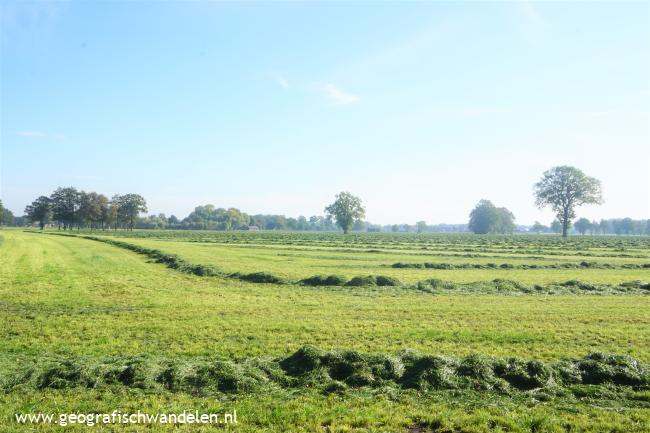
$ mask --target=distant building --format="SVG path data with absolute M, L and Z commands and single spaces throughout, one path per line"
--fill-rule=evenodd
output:
M 241 230 L 248 231 L 258 231 L 260 230 L 258 226 L 251 225 L 253 226 L 243 226 L 239 229 Z

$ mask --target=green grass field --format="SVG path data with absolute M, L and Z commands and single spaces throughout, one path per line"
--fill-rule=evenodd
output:
M 237 408 L 239 420 L 237 427 L 213 426 L 214 431 L 374 432 L 601 431 L 650 431 L 650 372 L 650 288 L 650 238 L 576 237 L 565 242 L 553 236 L 363 235 L 280 233 L 159 232 L 149 231 L 97 233 L 93 235 L 174 254 L 190 263 L 214 266 L 226 273 L 266 272 L 289 280 L 288 284 L 255 284 L 224 276 L 203 277 L 180 272 L 127 249 L 84 238 L 6 230 L 0 232 L 0 333 L 2 422 L 6 431 L 34 431 L 34 425 L 17 425 L 12 419 L 15 412 L 109 412 L 114 409 L 151 411 L 214 410 Z M 217 358 L 239 363 L 254 359 L 277 363 L 305 345 L 314 345 L 325 351 L 355 350 L 363 354 L 396 355 L 408 348 L 426 354 L 460 358 L 475 353 L 486 357 L 534 359 L 550 365 L 563 359 L 579 359 L 594 351 L 629 356 L 641 362 L 639 383 L 587 384 L 538 387 L 525 391 L 484 387 L 480 385 L 410 389 L 389 382 L 356 386 L 349 381 L 342 392 L 326 392 L 317 382 L 232 392 L 150 388 L 107 383 L 92 387 L 80 385 L 77 378 L 67 378 L 66 386 L 40 386 L 24 375 L 29 366 L 63 358 L 87 363 L 110 356 L 137 356 L 190 365 L 200 359 Z M 485 294 L 448 291 L 436 293 L 414 289 L 415 283 L 429 279 L 468 283 L 505 279 L 532 285 L 559 284 L 571 279 L 602 286 L 633 282 L 637 290 L 627 293 Z M 303 286 L 295 281 L 318 274 L 339 274 L 347 279 L 362 275 L 384 275 L 396 278 L 404 284 L 389 287 Z M 395 263 L 512 264 L 516 268 L 446 269 L 392 268 Z M 524 269 L 520 265 L 576 264 L 585 261 L 596 264 L 591 267 Z M 65 431 L 115 431 L 115 426 L 75 427 Z M 188 425 L 154 431 L 197 431 Z M 129 427 L 131 431 L 150 431 L 150 426 Z

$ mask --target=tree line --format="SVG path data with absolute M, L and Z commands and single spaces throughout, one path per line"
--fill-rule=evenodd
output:
M 7 214 L 3 225 L 22 226 L 35 223 L 42 229 L 48 226 L 65 230 L 76 228 L 107 230 L 112 229 L 189 229 L 212 230 L 232 230 L 253 227 L 263 230 L 295 230 L 328 231 L 336 230 L 337 226 L 330 216 L 317 216 L 292 218 L 281 215 L 250 215 L 235 208 L 218 208 L 210 204 L 196 207 L 188 216 L 181 220 L 174 215 L 168 217 L 164 214 L 141 216 L 147 209 L 146 201 L 141 195 L 135 194 L 114 195 L 110 199 L 101 193 L 80 191 L 73 187 L 59 187 L 49 196 L 41 196 L 25 207 L 24 217 L 14 217 L 10 211 L 0 206 L 0 210 Z
M 583 235 L 601 235 L 605 234 L 626 235 L 650 235 L 650 219 L 646 220 L 635 220 L 631 218 L 603 219 L 591 221 L 584 217 L 579 219 L 569 227 L 576 233 Z M 529 231 L 536 233 L 562 233 L 562 224 L 556 219 L 548 227 L 536 221 Z
M 16 217 L 0 203 L 0 225 L 22 225 L 37 223 L 41 229 L 47 226 L 55 226 L 61 229 L 83 228 L 98 229 L 181 229 L 226 230 L 243 229 L 333 231 L 340 227 L 345 234 L 350 231 L 433 232 L 458 232 L 471 231 L 478 234 L 505 234 L 524 231 L 539 233 L 560 233 L 566 237 L 572 227 L 579 234 L 650 234 L 650 220 L 633 220 L 629 218 L 596 221 L 580 218 L 572 225 L 576 208 L 581 205 L 603 203 L 600 182 L 574 167 L 558 166 L 544 172 L 542 178 L 533 188 L 536 205 L 540 208 L 549 206 L 555 211 L 556 218 L 548 227 L 536 221 L 532 227 L 525 229 L 516 225 L 514 214 L 505 207 L 498 207 L 488 200 L 481 200 L 471 211 L 468 224 L 449 224 L 427 225 L 425 221 L 419 221 L 414 224 L 375 225 L 363 220 L 366 212 L 361 199 L 348 192 L 342 192 L 335 197 L 335 201 L 324 209 L 325 215 L 293 218 L 282 215 L 250 215 L 235 208 L 218 208 L 213 205 L 198 206 L 182 220 L 173 215 L 168 217 L 164 214 L 139 216 L 147 210 L 146 200 L 138 194 L 113 195 L 110 199 L 101 193 L 80 191 L 73 187 L 58 188 L 49 196 L 40 196 L 25 208 L 25 217 Z
M 332 231 L 337 229 L 336 224 L 330 219 L 324 216 L 312 216 L 308 218 L 303 216 L 295 218 L 282 215 L 262 214 L 250 215 L 235 208 L 218 208 L 213 205 L 209 204 L 196 207 L 188 216 L 181 220 L 172 214 L 169 218 L 165 214 L 151 215 L 140 219 L 135 227 L 153 229 L 188 229 L 211 230 L 232 230 L 253 227 L 262 230 L 287 230 Z
M 25 218 L 32 223 L 37 223 L 42 230 L 47 225 L 53 225 L 63 230 L 77 228 L 108 229 L 127 228 L 131 230 L 136 226 L 140 214 L 147 211 L 146 201 L 142 196 L 135 194 L 113 195 L 110 200 L 105 195 L 94 192 L 80 191 L 73 187 L 59 187 L 49 196 L 41 196 L 25 207 Z

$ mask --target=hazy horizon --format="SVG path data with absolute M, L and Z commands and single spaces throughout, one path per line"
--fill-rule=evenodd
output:
M 573 165 L 603 182 L 604 205 L 577 208 L 577 217 L 650 219 L 650 38 L 647 3 L 539 3 L 523 1 L 491 3 L 201 3 L 2 3 L 0 38 L 1 71 L 0 158 L 0 199 L 18 216 L 35 197 L 49 194 L 60 185 L 111 195 L 133 192 L 146 197 L 150 214 L 185 216 L 200 204 L 238 208 L 250 214 L 319 215 L 339 191 L 350 191 L 364 200 L 367 221 L 378 224 L 417 222 L 463 224 L 480 198 L 511 209 L 518 224 L 551 223 L 554 212 L 535 208 L 532 188 L 545 170 L 558 165 Z

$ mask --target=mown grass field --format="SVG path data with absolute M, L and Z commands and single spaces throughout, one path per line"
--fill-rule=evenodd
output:
M 2 393 L 2 421 L 9 431 L 33 431 L 34 426 L 12 424 L 13 413 L 22 411 L 81 412 L 119 409 L 167 410 L 237 408 L 240 421 L 236 427 L 214 427 L 214 431 L 409 431 L 419 427 L 427 431 L 650 431 L 650 390 L 641 386 L 589 385 L 576 391 L 539 394 L 539 390 L 503 392 L 472 387 L 424 390 L 387 386 L 351 386 L 343 392 L 329 393 L 318 387 L 271 388 L 265 391 L 201 393 L 170 389 L 157 390 L 122 385 L 39 387 L 26 379 L 12 387 L 16 368 L 50 357 L 82 359 L 136 355 L 191 363 L 198 359 L 217 357 L 229 360 L 286 358 L 307 343 L 325 350 L 352 350 L 374 354 L 396 354 L 408 348 L 427 354 L 461 357 L 474 353 L 489 357 L 535 359 L 548 363 L 598 352 L 628 355 L 647 365 L 650 361 L 650 298 L 642 287 L 633 293 L 529 294 L 434 293 L 414 289 L 414 283 L 431 278 L 454 282 L 476 282 L 506 279 L 533 285 L 578 280 L 586 283 L 613 285 L 634 281 L 637 288 L 650 281 L 650 238 L 574 238 L 566 242 L 551 236 L 502 237 L 368 234 L 350 236 L 302 233 L 132 232 L 92 234 L 174 254 L 189 262 L 214 266 L 227 273 L 266 272 L 290 280 L 285 284 L 256 284 L 221 276 L 203 277 L 180 272 L 127 249 L 83 238 L 5 230 L 0 233 L 0 341 Z M 317 274 L 338 274 L 348 279 L 360 275 L 387 275 L 405 284 L 387 287 L 303 286 L 295 281 Z M 394 263 L 496 264 L 497 268 L 464 269 L 392 268 Z M 521 265 L 552 265 L 585 262 L 596 263 L 590 267 L 522 269 Z M 111 431 L 109 427 L 76 427 L 70 431 Z M 177 431 L 196 431 L 196 427 L 180 426 Z

